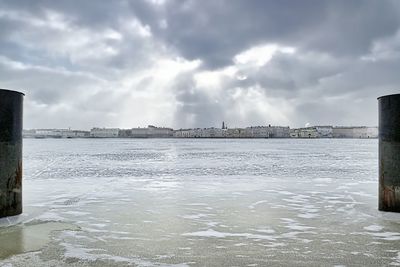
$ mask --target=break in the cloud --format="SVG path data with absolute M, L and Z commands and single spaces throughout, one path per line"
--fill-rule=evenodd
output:
M 224 119 L 230 126 L 261 125 L 270 124 L 301 126 L 306 124 L 377 125 L 377 96 L 399 92 L 400 76 L 400 3 L 396 1 L 345 1 L 235 0 L 198 1 L 192 0 L 79 1 L 75 0 L 56 1 L 0 0 L 0 88 L 17 89 L 25 91 L 25 128 L 54 127 L 69 127 L 86 129 L 96 126 L 136 127 L 151 124 L 162 126 L 189 127 L 219 126 Z

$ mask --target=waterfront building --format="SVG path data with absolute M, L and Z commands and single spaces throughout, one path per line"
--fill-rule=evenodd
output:
M 363 126 L 357 127 L 349 127 L 317 126 L 313 126 L 311 127 L 299 128 L 290 130 L 290 137 L 295 138 L 378 138 L 378 127 L 367 127 Z
M 178 129 L 180 130 L 175 130 L 173 133 L 173 137 L 178 138 L 189 138 L 191 133 L 191 130 L 193 129 Z
M 148 137 L 153 138 L 165 138 L 172 137 L 173 135 L 173 130 L 172 128 L 160 127 L 156 127 L 152 125 L 149 125 L 147 129 L 148 129 Z
M 22 132 L 23 139 L 24 138 L 35 138 L 36 132 L 36 130 L 34 129 L 26 129 L 25 131 L 25 128 Z
M 203 128 L 187 129 L 183 129 L 175 130 L 173 134 L 173 137 L 178 138 L 220 138 L 225 137 L 225 134 L 226 130 L 212 127 L 213 128 Z
M 65 129 L 36 129 L 35 134 L 35 138 L 61 138 L 62 136 L 62 131 Z
M 143 128 L 137 127 L 139 128 L 134 128 L 130 129 L 130 136 L 128 137 L 135 138 L 147 138 L 148 136 L 148 128 Z
M 23 130 L 23 137 L 26 138 L 80 138 L 89 137 L 89 132 L 87 131 L 76 130 L 66 129 L 32 129 L 28 130 Z
M 272 137 L 279 138 L 286 138 L 290 137 L 289 133 L 290 127 L 272 126 L 251 126 L 253 127 L 241 128 L 230 128 L 228 130 L 225 126 L 225 129 L 215 128 L 208 128 L 182 129 L 175 130 L 173 136 L 177 138 L 268 138 Z
M 332 138 L 333 136 L 333 127 L 331 126 L 315 126 L 315 131 L 316 129 L 319 138 Z
M 126 138 L 166 138 L 173 137 L 173 128 L 157 127 L 150 125 L 146 128 L 140 128 L 124 129 L 119 131 L 119 137 Z
M 204 138 L 222 138 L 224 135 L 225 129 L 213 128 L 214 127 L 210 128 L 205 128 L 201 130 L 200 131 L 199 135 Z
M 274 126 L 268 125 L 270 126 L 257 126 L 247 127 L 245 130 L 246 134 L 245 134 L 247 138 L 289 138 L 290 136 L 290 128 L 288 127 L 278 126 Z
M 293 138 L 319 138 L 319 135 L 317 130 L 316 127 L 305 127 L 307 128 L 302 128 L 292 129 L 290 132 L 290 137 Z
M 230 138 L 245 138 L 246 136 L 246 132 L 244 128 L 228 128 L 225 133 L 225 137 Z
M 130 138 L 132 135 L 132 130 L 130 129 L 120 129 L 118 135 L 119 138 Z
M 272 138 L 289 138 L 290 136 L 290 127 L 286 126 L 287 127 L 281 126 L 268 126 L 270 133 L 269 137 Z
M 245 134 L 247 138 L 269 138 L 271 133 L 269 127 L 259 126 L 251 126 L 253 127 L 249 127 L 245 128 Z
M 69 130 L 65 131 L 62 131 L 61 133 L 61 137 L 64 138 L 83 138 L 90 137 L 90 133 L 89 131 L 75 130 Z
M 339 126 L 337 127 L 333 127 L 333 137 L 336 138 L 377 138 L 378 136 L 378 127 L 368 127 L 364 126 L 358 127 L 347 127 Z
M 172 128 L 158 127 L 150 125 L 145 128 L 117 129 L 119 128 L 94 128 L 89 131 L 85 131 L 66 129 L 37 129 L 23 130 L 23 138 L 85 138 L 89 137 L 108 138 L 169 138 L 173 137 L 178 138 L 290 138 L 378 138 L 378 128 L 362 126 L 358 127 L 345 127 L 341 126 L 337 127 L 329 126 L 315 126 L 302 128 L 292 129 L 288 127 L 276 126 L 254 126 L 243 128 L 226 128 L 226 124 L 222 123 L 224 128 L 201 128 L 172 130 Z
M 119 133 L 120 129 L 118 128 L 95 128 L 97 127 L 90 129 L 90 137 L 99 138 L 115 138 L 119 136 Z

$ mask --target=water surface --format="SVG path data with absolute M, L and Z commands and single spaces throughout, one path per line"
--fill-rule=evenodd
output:
M 0 247 L 7 247 L 9 252 L 0 254 L 0 266 L 242 266 L 371 266 L 400 265 L 400 214 L 377 211 L 377 140 L 324 139 L 310 140 L 281 139 L 91 139 L 43 140 L 25 139 L 24 147 L 24 215 L 0 220 Z M 30 245 L 32 240 L 39 240 L 36 246 Z

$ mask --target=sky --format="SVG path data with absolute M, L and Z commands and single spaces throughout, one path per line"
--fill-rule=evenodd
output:
M 377 125 L 377 97 L 400 92 L 400 1 L 349 0 L 250 0 L 115 0 L 111 1 L 87 0 L 36 0 L 0 0 L 0 87 L 24 92 L 24 128 L 58 128 L 89 129 L 93 127 L 113 127 L 128 128 L 151 125 L 179 128 L 200 127 L 220 127 L 224 120 L 229 127 L 272 125 L 299 127 L 307 125 Z

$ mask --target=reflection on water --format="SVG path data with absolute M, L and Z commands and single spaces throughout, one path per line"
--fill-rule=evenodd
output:
M 64 223 L 54 222 L 38 222 L 34 223 L 29 223 L 22 225 L 17 225 L 13 227 L 0 228 L 0 259 L 3 259 L 15 254 L 18 254 L 31 251 L 35 251 L 39 250 L 43 247 L 50 242 L 50 234 L 54 231 L 68 230 L 79 229 L 72 225 Z

